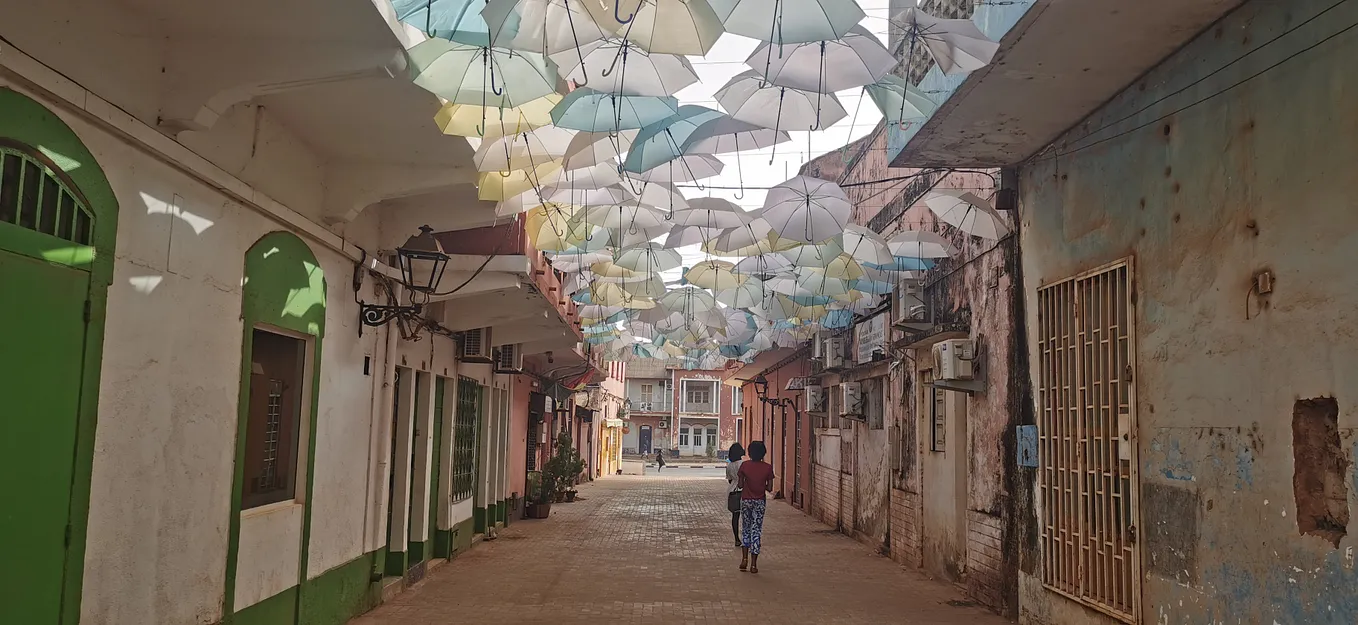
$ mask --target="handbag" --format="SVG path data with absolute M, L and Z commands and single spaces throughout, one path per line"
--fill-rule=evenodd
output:
M 741 501 L 742 495 L 741 491 L 728 492 L 728 511 L 733 512 L 739 512 L 741 509 Z

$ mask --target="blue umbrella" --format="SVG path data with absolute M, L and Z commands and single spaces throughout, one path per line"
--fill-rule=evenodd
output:
M 623 165 L 623 170 L 635 173 L 643 173 L 678 158 L 684 154 L 683 147 L 693 133 L 707 122 L 724 117 L 723 113 L 704 107 L 693 105 L 679 106 L 674 116 L 643 127 L 634 141 Z
M 895 264 L 876 264 L 864 263 L 862 267 L 887 271 L 920 271 L 932 268 L 936 264 L 932 260 L 900 256 L 895 256 Z
M 674 116 L 680 107 L 675 97 L 630 96 L 599 92 L 587 87 L 581 87 L 567 94 L 551 111 L 553 122 L 559 127 L 587 132 L 612 132 L 643 128 Z
M 480 13 L 486 3 L 482 0 L 393 0 L 392 5 L 396 12 L 397 19 L 421 30 L 431 37 L 444 39 L 476 46 L 489 46 L 489 27 Z
M 820 295 L 790 295 L 787 297 L 799 306 L 824 306 L 835 300 L 833 297 Z
M 854 317 L 853 311 L 842 309 L 828 311 L 818 322 L 827 329 L 840 329 L 849 327 L 853 323 Z
M 887 282 L 877 281 L 865 279 L 857 279 L 850 283 L 851 290 L 877 295 L 889 294 L 894 290 L 894 286 Z

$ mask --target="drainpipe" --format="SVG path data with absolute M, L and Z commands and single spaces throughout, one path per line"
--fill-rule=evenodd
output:
M 394 403 L 396 355 L 399 342 L 399 333 L 394 324 L 388 324 L 385 345 L 385 358 L 382 364 L 381 391 L 374 393 L 374 401 L 378 404 L 372 408 L 372 421 L 370 425 L 370 454 L 376 452 L 376 459 L 370 458 L 369 466 L 377 469 L 369 481 L 368 495 L 369 515 L 365 516 L 365 538 L 372 539 L 374 549 L 384 543 L 383 537 L 376 534 L 379 528 L 383 502 L 381 485 L 389 469 L 390 448 L 392 434 L 389 427 L 391 420 L 386 413 Z M 367 518 L 372 520 L 371 527 L 367 522 Z M 377 487 L 372 483 L 375 478 Z

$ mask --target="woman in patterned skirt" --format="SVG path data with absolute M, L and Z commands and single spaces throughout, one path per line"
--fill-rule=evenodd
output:
M 737 472 L 737 482 L 741 492 L 741 521 L 742 559 L 739 570 L 758 574 L 758 560 L 761 549 L 762 528 L 766 507 L 765 494 L 773 491 L 774 473 L 772 466 L 764 461 L 767 453 L 766 445 L 761 441 L 753 441 L 747 448 L 749 459 L 742 463 Z

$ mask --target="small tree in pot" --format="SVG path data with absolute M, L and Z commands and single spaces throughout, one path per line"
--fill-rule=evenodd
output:
M 584 465 L 579 453 L 575 450 L 569 432 L 562 430 L 555 441 L 553 454 L 544 464 L 542 482 L 538 500 L 539 504 L 549 504 L 555 501 L 564 501 L 568 490 L 574 485 Z

